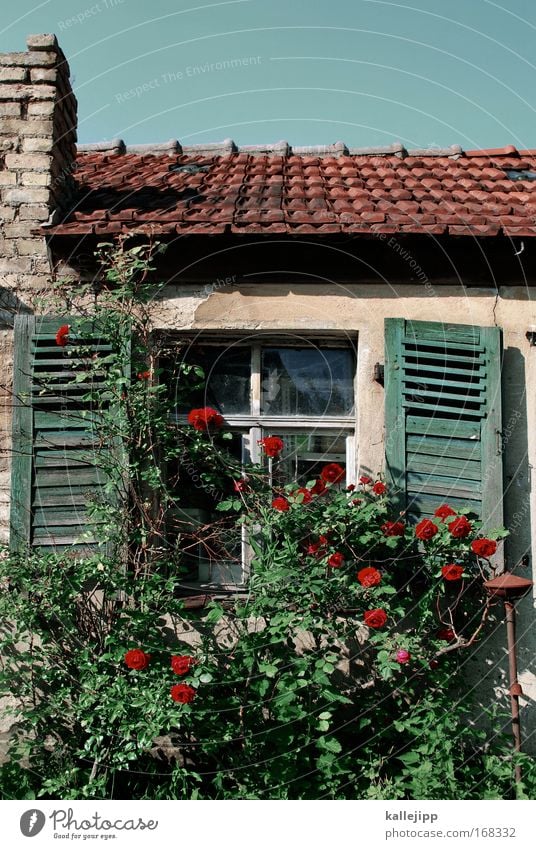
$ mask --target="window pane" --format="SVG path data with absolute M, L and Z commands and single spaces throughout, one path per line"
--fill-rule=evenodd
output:
M 202 366 L 206 380 L 205 386 L 193 396 L 188 408 L 209 406 L 217 409 L 223 414 L 250 414 L 250 387 L 251 351 L 249 347 L 228 345 L 230 346 L 197 346 L 192 348 L 185 357 L 185 361 Z M 186 408 L 178 411 L 185 412 Z
M 328 415 L 350 415 L 353 410 L 353 353 L 348 349 L 280 348 L 270 347 L 262 351 L 262 389 L 261 412 L 266 415 L 292 416 L 297 415 L 317 416 Z
M 297 480 L 302 486 L 309 481 L 318 478 L 322 469 L 326 464 L 336 462 L 345 468 L 346 462 L 346 445 L 347 431 L 336 434 L 326 434 L 322 432 L 281 434 L 284 444 L 284 448 L 278 460 L 273 463 L 273 479 L 275 484 L 284 485 Z

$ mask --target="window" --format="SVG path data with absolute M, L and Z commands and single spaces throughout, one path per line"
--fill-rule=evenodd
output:
M 267 462 L 258 442 L 265 436 L 276 435 L 283 438 L 285 446 L 274 472 L 274 483 L 280 486 L 295 480 L 302 485 L 317 477 L 325 463 L 336 462 L 346 466 L 347 483 L 354 482 L 355 470 L 355 351 L 349 344 L 338 344 L 336 340 L 298 340 L 295 335 L 262 341 L 230 340 L 227 344 L 209 339 L 193 343 L 184 354 L 184 361 L 202 366 L 206 377 L 206 385 L 189 399 L 188 406 L 177 406 L 177 420 L 184 421 L 189 408 L 209 406 L 219 410 L 234 438 L 227 446 L 241 464 Z M 201 556 L 197 580 L 215 584 L 244 584 L 247 579 L 249 556 L 247 541 L 243 539 L 232 557 Z M 212 509 L 205 504 L 203 513 L 198 513 L 195 521 L 207 520 Z

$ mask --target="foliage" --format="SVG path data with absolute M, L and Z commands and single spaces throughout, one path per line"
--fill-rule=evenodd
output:
M 106 545 L 78 557 L 68 551 L 49 556 L 26 552 L 1 560 L 2 685 L 14 695 L 17 724 L 9 760 L 2 772 L 3 797 L 199 799 L 285 798 L 375 799 L 504 798 L 512 795 L 512 753 L 503 729 L 508 717 L 490 714 L 486 733 L 477 723 L 461 672 L 463 661 L 495 614 L 481 587 L 491 562 L 473 551 L 474 539 L 500 540 L 506 533 L 499 528 L 484 535 L 480 523 L 439 505 L 431 527 L 421 528 L 392 513 L 383 482 L 362 478 L 357 490 L 345 487 L 337 464 L 328 464 L 317 481 L 274 485 L 281 440 L 265 440 L 266 464 L 240 469 L 226 449 L 230 436 L 209 407 L 182 421 L 173 415 L 178 401 L 202 383 L 202 371 L 179 357 L 161 366 L 171 345 L 151 332 L 153 246 L 129 248 L 101 246 L 104 274 L 92 315 L 102 334 L 119 342 L 116 357 L 92 364 L 105 375 L 105 387 L 87 392 L 102 412 L 97 425 L 105 442 L 119 448 L 107 471 L 119 497 L 93 507 L 93 517 Z M 185 583 L 185 543 L 225 547 L 228 532 L 246 536 L 253 553 L 249 586 L 234 594 L 192 600 Z M 218 501 L 221 519 L 199 529 L 169 533 L 170 520 L 188 509 L 195 486 L 199 497 Z M 516 792 L 529 798 L 536 785 L 534 765 L 524 758 L 524 783 Z M 74 326 L 68 344 L 78 344 Z

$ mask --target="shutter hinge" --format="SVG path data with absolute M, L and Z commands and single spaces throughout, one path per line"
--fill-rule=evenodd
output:
M 380 363 L 375 363 L 373 371 L 373 380 L 383 386 L 384 384 L 384 365 Z

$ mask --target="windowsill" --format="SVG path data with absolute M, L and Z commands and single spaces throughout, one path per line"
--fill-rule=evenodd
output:
M 209 599 L 226 598 L 233 596 L 245 595 L 249 591 L 247 585 L 243 584 L 226 584 L 209 582 L 191 581 L 187 586 L 183 584 L 180 589 L 184 594 L 185 601 L 191 600 L 199 603 L 190 606 L 203 606 Z M 203 598 L 205 603 L 200 603 Z

